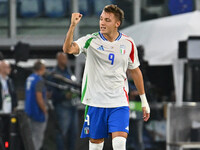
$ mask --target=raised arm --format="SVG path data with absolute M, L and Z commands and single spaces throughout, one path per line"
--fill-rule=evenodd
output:
M 73 36 L 76 25 L 78 24 L 82 17 L 82 14 L 78 13 L 72 13 L 71 22 L 69 29 L 67 33 L 65 41 L 63 45 L 63 51 L 64 53 L 73 54 L 77 54 L 79 53 L 79 49 L 78 45 L 74 42 L 73 41 Z
M 150 110 L 149 105 L 146 98 L 144 87 L 143 77 L 140 69 L 139 68 L 138 66 L 136 69 L 131 69 L 127 71 L 130 71 L 131 76 L 137 89 L 141 99 L 142 105 L 143 115 L 144 121 L 148 121 L 148 120 L 150 116 Z

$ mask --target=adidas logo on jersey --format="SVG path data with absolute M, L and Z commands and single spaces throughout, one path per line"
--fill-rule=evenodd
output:
M 101 45 L 101 46 L 97 48 L 97 50 L 101 50 L 104 51 L 103 45 Z
M 125 129 L 129 131 L 129 127 L 128 125 Z

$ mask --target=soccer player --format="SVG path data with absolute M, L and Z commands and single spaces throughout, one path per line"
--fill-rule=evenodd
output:
M 104 139 L 111 133 L 112 139 L 113 150 L 126 150 L 126 140 L 129 130 L 129 113 L 128 90 L 128 84 L 126 74 L 127 69 L 129 69 L 140 96 L 142 102 L 143 118 L 146 122 L 150 116 L 150 109 L 145 94 L 142 74 L 139 68 L 139 63 L 136 46 L 131 38 L 119 32 L 118 29 L 121 24 L 124 17 L 123 11 L 115 5 L 106 5 L 104 8 L 100 16 L 99 27 L 100 25 L 100 31 L 92 34 L 89 34 L 73 42 L 73 34 L 76 26 L 82 18 L 82 14 L 78 13 L 73 13 L 71 19 L 71 24 L 67 33 L 65 41 L 63 45 L 63 50 L 65 53 L 77 55 L 83 52 L 86 56 L 86 60 L 82 84 L 82 94 L 81 99 L 82 103 L 86 105 L 85 116 L 85 120 L 82 131 L 81 138 L 89 137 L 89 150 L 102 150 L 103 148 Z

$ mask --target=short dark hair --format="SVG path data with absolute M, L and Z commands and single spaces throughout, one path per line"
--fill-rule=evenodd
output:
M 124 17 L 124 11 L 116 5 L 112 4 L 105 6 L 103 10 L 104 11 L 108 13 L 113 13 L 115 16 L 121 23 L 120 26 L 122 24 Z
M 56 55 L 56 59 L 58 59 L 59 56 L 62 55 L 66 56 L 68 59 L 68 55 L 66 53 L 62 52 L 58 52 Z
M 41 66 L 45 66 L 44 62 L 42 61 L 44 60 L 37 60 L 34 64 L 33 69 L 34 71 L 38 71 L 43 67 Z

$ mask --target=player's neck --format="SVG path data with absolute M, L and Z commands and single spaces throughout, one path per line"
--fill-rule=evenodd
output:
M 42 76 L 42 72 L 40 71 L 35 71 L 35 75 L 36 74 L 40 76 Z
M 108 41 L 112 42 L 116 40 L 119 35 L 119 33 L 120 32 L 116 31 L 114 32 L 113 32 L 109 34 L 103 34 L 103 35 Z

